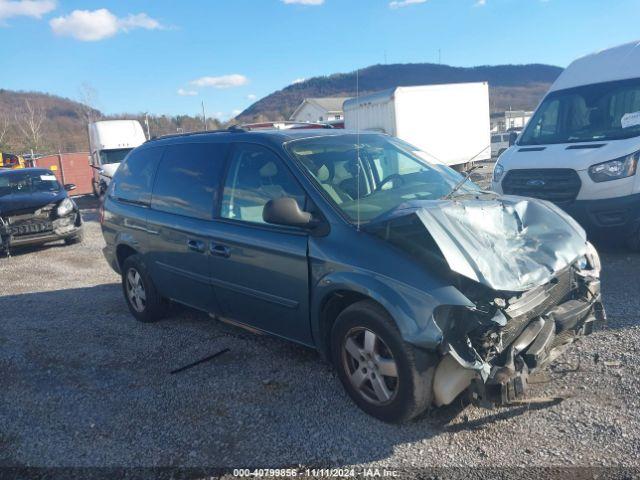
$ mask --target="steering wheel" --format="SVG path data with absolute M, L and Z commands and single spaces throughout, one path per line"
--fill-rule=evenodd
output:
M 394 179 L 399 179 L 403 185 L 407 182 L 406 181 L 403 177 L 403 176 L 397 173 L 395 173 L 388 176 L 384 179 L 381 182 L 376 189 L 376 191 L 381 191 L 383 186 L 390 182 L 396 180 Z

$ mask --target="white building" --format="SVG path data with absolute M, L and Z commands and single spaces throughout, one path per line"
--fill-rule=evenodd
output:
M 297 122 L 325 122 L 340 121 L 344 119 L 343 108 L 343 104 L 347 97 L 329 97 L 325 98 L 306 98 L 298 107 L 291 116 L 290 120 Z
M 504 130 L 507 131 L 511 129 L 515 129 L 519 130 L 524 128 L 533 115 L 533 111 L 526 111 L 515 110 L 511 111 L 506 111 L 504 117 L 505 122 L 504 126 Z

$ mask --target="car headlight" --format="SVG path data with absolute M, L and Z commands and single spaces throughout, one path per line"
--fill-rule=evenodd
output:
M 504 173 L 504 168 L 501 164 L 497 163 L 496 164 L 493 173 L 493 181 L 497 183 L 498 182 L 500 181 Z
M 599 277 L 601 269 L 601 263 L 599 255 L 597 251 L 593 245 L 589 242 L 587 242 L 587 250 L 585 256 L 579 259 L 576 263 L 576 267 L 580 270 L 590 270 L 592 275 L 596 277 Z
M 640 152 L 635 152 L 635 153 L 616 159 L 594 165 L 591 166 L 588 171 L 591 178 L 594 182 L 602 182 L 625 178 L 635 175 L 640 154 Z
M 65 198 L 59 205 L 57 208 L 57 214 L 60 218 L 61 217 L 68 215 L 74 208 L 74 204 L 73 203 L 69 198 Z

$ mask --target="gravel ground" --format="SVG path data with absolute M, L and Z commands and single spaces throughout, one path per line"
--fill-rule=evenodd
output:
M 532 403 L 491 410 L 457 404 L 431 413 L 412 423 L 400 426 L 387 425 L 365 415 L 351 403 L 330 368 L 313 351 L 273 338 L 249 334 L 189 310 L 177 308 L 169 318 L 157 324 L 136 324 L 123 301 L 118 279 L 101 256 L 103 240 L 93 211 L 87 211 L 86 238 L 82 245 L 47 247 L 16 252 L 10 259 L 0 259 L 0 465 L 52 467 L 201 466 L 370 466 L 409 470 L 414 467 L 475 466 L 615 466 L 640 467 L 639 393 L 640 357 L 636 346 L 640 343 L 638 279 L 640 255 L 610 251 L 602 254 L 604 301 L 610 318 L 609 325 L 571 348 L 531 390 Z M 169 371 L 228 347 L 229 352 L 211 361 L 172 376 Z

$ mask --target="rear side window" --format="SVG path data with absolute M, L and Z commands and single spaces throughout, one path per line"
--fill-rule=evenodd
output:
M 163 151 L 162 147 L 146 148 L 132 152 L 123 164 L 119 166 L 114 182 L 112 197 L 121 200 L 148 205 L 151 200 L 151 192 L 155 173 Z
M 169 213 L 201 219 L 212 219 L 222 175 L 223 175 L 225 157 L 229 147 L 225 144 L 205 143 L 192 143 L 168 146 L 158 169 L 151 204 L 153 209 Z

